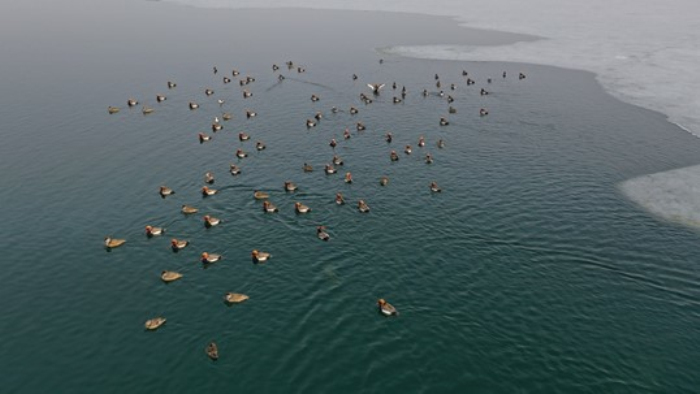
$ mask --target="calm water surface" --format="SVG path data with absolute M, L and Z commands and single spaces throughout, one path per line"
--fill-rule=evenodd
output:
M 12 56 L 1 72 L 0 199 L 5 207 L 0 231 L 3 273 L 0 277 L 0 391 L 12 393 L 224 392 L 482 392 L 486 393 L 697 392 L 700 360 L 700 282 L 698 233 L 655 219 L 625 199 L 614 185 L 633 176 L 699 163 L 700 143 L 657 114 L 620 103 L 604 93 L 591 74 L 518 64 L 439 62 L 387 57 L 382 65 L 372 48 L 395 44 L 504 42 L 522 37 L 461 30 L 445 19 L 418 16 L 294 10 L 215 11 L 138 2 L 98 11 L 77 1 L 59 9 L 67 28 L 60 29 L 43 13 L 49 34 L 2 42 Z M 321 168 L 332 159 L 331 138 L 340 140 L 335 152 L 346 162 L 339 172 L 351 171 L 356 182 L 347 186 L 339 174 L 326 176 Z M 197 138 L 225 110 L 235 115 L 209 143 L 199 145 Z M 221 83 L 234 67 L 257 81 L 247 86 L 254 96 L 244 100 L 237 82 Z M 449 106 L 436 92 L 434 73 L 455 100 L 449 127 L 437 125 Z M 252 195 L 254 189 L 268 191 L 281 212 L 266 215 Z M 358 101 L 368 81 L 388 84 L 370 106 Z M 199 193 L 205 171 L 214 171 L 219 195 L 203 199 Z M 270 66 L 292 60 L 308 70 L 301 74 L 282 68 L 287 79 L 280 83 Z M 381 296 L 401 310 L 399 318 L 382 318 L 374 306 Z M 248 293 L 250 301 L 228 308 L 221 299 L 227 291 Z M 126 246 L 107 252 L 101 245 L 105 234 L 128 239 Z M 197 260 L 202 251 L 224 254 L 224 260 L 206 269 Z M 169 319 L 157 332 L 144 332 L 144 321 L 159 314 Z M 170 236 L 191 240 L 191 246 L 176 255 L 167 247 Z M 265 265 L 250 264 L 251 249 L 270 251 L 274 257 Z M 182 271 L 184 279 L 165 286 L 158 276 L 164 269 Z M 125 106 L 129 96 L 156 108 L 151 116 Z M 167 237 L 145 238 L 143 227 L 148 224 L 167 227 Z M 214 339 L 222 356 L 216 364 L 207 359 L 203 347 Z M 405 102 L 393 105 L 392 81 L 409 90 Z M 205 213 L 224 219 L 222 226 L 205 230 L 201 217 Z M 325 244 L 314 237 L 317 224 L 326 224 L 333 239 Z M 363 216 L 354 208 L 357 199 L 366 199 L 373 211 Z M 311 215 L 294 215 L 294 201 L 312 206 Z M 176 195 L 161 200 L 157 188 L 164 183 L 176 190 Z M 320 110 L 326 116 L 309 131 L 304 122 Z M 202 215 L 182 216 L 181 204 L 198 206 Z M 244 172 L 236 178 L 228 174 L 229 163 L 238 163 Z M 285 179 L 300 185 L 293 195 L 282 190 Z M 350 203 L 339 208 L 332 198 L 341 191 Z M 431 195 L 427 185 L 434 179 L 444 192 Z M 233 155 L 239 147 L 251 155 L 240 162 Z M 316 166 L 313 174 L 300 171 L 304 161 Z M 108 104 L 123 107 L 119 114 L 107 115 Z M 388 161 L 392 148 L 401 154 L 398 163 Z M 238 142 L 241 130 L 251 134 L 251 142 Z M 427 166 L 421 158 L 429 151 L 436 163 Z M 258 118 L 245 119 L 244 109 L 257 110 Z M 255 152 L 256 140 L 266 141 L 267 150 Z M 353 129 L 358 120 L 368 125 L 362 134 Z M 198 111 L 187 110 L 189 100 L 202 104 Z M 467 87 L 462 69 L 478 83 Z M 154 102 L 157 92 L 169 97 L 163 104 Z M 352 129 L 352 139 L 341 140 L 345 127 Z M 413 145 L 413 156 L 401 153 L 406 144 Z M 391 145 L 383 141 L 386 131 L 395 135 Z M 22 5 L 17 15 L 29 16 L 31 9 Z M 389 186 L 379 186 L 380 176 L 390 177 Z M 418 137 L 425 136 L 427 147 L 417 148 Z M 177 81 L 177 89 L 167 90 L 167 80 Z M 490 116 L 478 117 L 481 107 L 489 108 Z M 435 147 L 439 138 L 446 140 L 445 150 Z M 352 104 L 360 109 L 357 115 L 347 113 Z M 206 86 L 217 92 L 206 98 Z

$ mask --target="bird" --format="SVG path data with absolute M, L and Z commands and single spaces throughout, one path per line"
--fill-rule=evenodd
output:
M 213 122 L 211 127 L 213 132 L 215 132 L 219 131 L 223 129 L 223 125 L 217 122 Z
M 148 105 L 143 105 L 142 109 L 142 113 L 145 115 L 146 115 L 150 114 L 154 112 L 154 109 L 150 107 L 146 106 Z M 118 108 L 117 111 L 118 113 Z
M 387 302 L 383 299 L 379 299 L 378 302 L 378 306 L 379 310 L 383 315 L 388 316 L 398 316 L 398 312 L 395 307 Z
M 211 89 L 207 88 L 206 90 L 205 88 L 205 94 L 206 96 L 210 96 L 214 94 L 214 91 Z
M 303 214 L 310 212 L 311 212 L 311 208 L 299 202 L 296 202 L 295 205 L 295 209 L 296 213 Z
M 258 190 L 254 190 L 254 198 L 257 200 L 262 200 L 267 199 L 269 198 L 269 194 Z
M 193 214 L 198 212 L 198 209 L 194 207 L 187 205 L 182 205 L 181 210 L 182 213 L 187 214 Z
M 217 191 L 219 190 L 208 188 L 207 186 L 203 186 L 201 190 L 203 196 L 205 197 L 214 195 L 219 192 Z
M 223 99 L 217 99 L 217 103 L 221 106 L 225 103 L 225 100 Z
M 352 175 L 350 172 L 347 172 L 345 175 L 344 182 L 349 184 L 353 182 Z
M 258 114 L 254 111 L 250 110 L 246 110 L 246 116 L 248 119 L 256 116 Z
M 207 252 L 203 252 L 201 255 L 201 262 L 207 264 L 208 264 L 214 263 L 220 261 L 223 257 L 219 254 L 211 254 Z
M 418 142 L 417 146 L 421 148 L 425 146 L 425 138 L 422 136 L 420 136 Z
M 489 114 L 488 110 L 487 110 L 483 108 L 481 108 L 479 113 L 482 117 L 487 115 Z
M 318 110 L 314 116 L 314 117 L 316 120 L 320 120 L 324 117 L 323 116 L 322 112 L 319 111 Z
M 205 227 L 209 228 L 215 226 L 219 225 L 222 221 L 219 219 L 214 217 L 208 216 L 210 215 L 205 215 L 203 219 L 204 219 Z
M 222 118 L 224 121 L 228 121 L 232 119 L 233 117 L 234 116 L 230 113 L 227 112 L 222 114 Z
M 129 107 L 133 107 L 137 105 L 138 105 L 138 101 L 132 98 L 130 98 L 127 100 L 127 104 Z
M 332 161 L 333 164 L 339 166 L 345 165 L 342 159 L 339 156 L 335 155 L 334 154 Z
M 274 213 L 278 212 L 278 208 L 272 203 L 266 200 L 263 203 L 263 211 L 266 213 Z
M 350 113 L 350 114 L 354 115 L 358 113 L 359 111 L 358 109 L 352 106 L 351 106 L 349 111 Z
M 175 88 L 177 85 L 176 83 L 169 81 L 167 83 L 168 88 L 171 89 Z
M 393 96 L 393 102 L 394 104 L 398 104 L 402 102 L 402 99 L 399 98 L 395 96 L 394 98 Z
M 393 137 L 392 133 L 388 132 L 390 133 L 386 133 L 385 138 L 385 139 L 387 143 L 391 143 L 393 139 Z
M 439 122 L 440 126 L 444 126 L 449 125 L 449 121 L 446 118 L 442 117 L 441 117 Z
M 309 128 L 317 126 L 315 121 L 311 119 L 307 119 L 306 123 L 306 127 Z
M 246 99 L 252 96 L 254 94 L 247 90 L 244 90 L 243 93 L 243 98 Z
M 208 184 L 212 184 L 216 181 L 212 172 L 206 172 L 204 176 L 204 182 Z
M 183 240 L 179 240 L 175 238 L 171 239 L 171 248 L 175 251 L 181 250 L 189 245 L 189 241 Z
M 317 227 L 317 237 L 322 240 L 324 241 L 328 241 L 330 240 L 330 236 L 325 230 L 325 226 L 321 226 L 323 225 Z
M 313 171 L 313 167 L 310 165 L 306 163 L 304 163 L 302 167 L 303 171 L 306 172 L 311 172 Z
M 324 170 L 327 175 L 335 174 L 337 171 L 332 165 L 328 164 L 326 164 Z
M 251 257 L 254 263 L 258 264 L 261 263 L 265 263 L 271 256 L 271 254 L 269 253 L 256 250 L 251 251 Z
M 316 102 L 320 100 L 320 97 L 315 94 L 312 94 L 311 96 L 311 100 L 312 102 Z
M 236 154 L 236 156 L 240 159 L 248 157 L 248 154 L 244 151 L 240 149 L 237 149 Z
M 344 131 L 343 136 L 344 139 L 347 140 L 351 138 L 351 135 L 349 129 L 346 128 Z
M 108 236 L 104 238 L 104 245 L 109 249 L 118 247 L 123 245 L 127 241 L 124 239 L 116 239 Z
M 438 193 L 442 191 L 441 189 L 436 182 L 432 181 L 430 185 L 430 190 L 433 192 Z
M 166 100 L 167 98 L 166 96 L 162 95 L 158 94 L 160 95 L 156 95 L 156 101 L 159 103 Z
M 369 206 L 367 204 L 364 200 L 359 200 L 358 204 L 358 208 L 359 212 L 364 213 L 368 213 L 370 210 Z
M 392 150 L 390 153 L 390 160 L 393 161 L 398 161 L 399 159 L 399 157 L 396 151 Z
M 337 146 L 337 142 L 335 138 L 334 138 L 330 141 L 329 145 L 331 148 L 335 148 Z
M 230 171 L 231 175 L 235 176 L 240 174 L 241 172 L 240 168 L 236 165 L 234 164 L 230 164 Z
M 183 277 L 184 276 L 180 273 L 173 271 L 165 271 L 165 270 L 161 272 L 161 279 L 165 282 L 167 283 L 175 281 Z
M 361 122 L 357 122 L 356 127 L 358 131 L 364 131 L 366 129 L 365 125 Z
M 437 142 L 437 147 L 441 149 L 443 149 L 445 147 L 445 143 L 443 139 L 439 139 Z
M 375 95 L 378 95 L 380 91 L 380 90 L 386 85 L 382 83 L 382 84 L 375 83 L 373 84 L 367 84 L 367 85 L 372 91 Z
M 410 155 L 412 153 L 412 149 L 410 145 L 406 145 L 405 150 L 404 149 L 405 154 Z
M 163 199 L 170 195 L 175 194 L 175 192 L 170 188 L 166 186 L 161 186 L 160 189 L 159 193 Z
M 250 139 L 250 137 L 247 133 L 243 132 L 240 132 L 238 136 L 240 141 L 246 141 Z
M 213 360 L 214 361 L 218 360 L 219 357 L 218 348 L 215 342 L 210 342 L 205 349 L 205 351 L 209 358 Z
M 199 104 L 198 104 L 194 102 L 189 102 L 189 104 L 188 105 L 190 110 L 194 110 L 198 108 L 199 108 Z
M 388 177 L 384 176 L 383 175 L 380 179 L 380 185 L 382 186 L 386 186 L 389 182 L 389 181 Z
M 293 192 L 297 190 L 297 185 L 290 181 L 285 181 L 284 183 L 284 187 L 285 191 L 289 192 Z
M 224 295 L 224 299 L 226 303 L 231 304 L 241 303 L 249 299 L 249 296 L 245 294 L 229 292 Z
M 261 141 L 257 141 L 256 144 L 256 150 L 261 151 L 266 149 L 266 145 Z
M 341 193 L 336 193 L 335 200 L 335 201 L 337 205 L 341 205 L 345 204 L 345 200 L 342 194 Z
M 148 225 L 145 228 L 146 235 L 150 238 L 150 237 L 163 235 L 165 233 L 165 229 L 161 227 L 156 227 Z
M 157 329 L 162 326 L 166 322 L 166 318 L 162 317 L 157 317 L 150 319 L 145 322 L 145 328 L 152 331 Z
M 203 133 L 199 133 L 198 136 L 200 143 L 202 143 L 210 141 L 212 137 L 208 135 Z
M 432 155 L 428 153 L 425 157 L 425 160 L 426 164 L 431 164 L 433 163 L 433 159 Z

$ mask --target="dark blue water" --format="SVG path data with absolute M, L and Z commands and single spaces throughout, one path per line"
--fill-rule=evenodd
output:
M 99 11 L 77 2 L 58 13 L 69 22 L 62 30 L 47 22 L 46 33 L 3 43 L 12 55 L 2 70 L 0 172 L 3 224 L 0 228 L 3 273 L 0 277 L 0 391 L 9 393 L 78 392 L 445 392 L 531 393 L 622 392 L 694 392 L 698 388 L 700 297 L 698 233 L 654 218 L 625 199 L 615 187 L 620 181 L 647 173 L 698 163 L 700 143 L 658 115 L 614 100 L 587 73 L 518 64 L 445 62 L 387 57 L 382 65 L 372 48 L 403 43 L 494 42 L 514 38 L 463 30 L 442 19 L 405 15 L 303 11 L 208 11 L 138 2 Z M 244 100 L 237 79 L 225 86 L 221 79 L 234 68 L 257 79 L 246 87 L 255 95 Z M 325 175 L 321 168 L 332 160 L 331 137 L 340 141 L 335 151 L 346 162 L 337 175 Z M 219 195 L 203 199 L 199 192 L 205 171 L 214 172 Z M 359 101 L 368 81 L 388 84 L 370 106 Z M 265 215 L 252 191 L 266 190 L 281 212 Z M 424 88 L 436 94 L 435 72 L 458 112 L 450 115 L 444 97 L 420 95 Z M 375 304 L 380 296 L 395 305 L 401 313 L 396 319 L 379 316 Z M 230 291 L 249 294 L 248 302 L 227 308 L 221 297 Z M 224 260 L 205 269 L 198 261 L 202 251 L 224 254 Z M 219 133 L 210 133 L 211 121 L 225 111 L 235 115 Z M 105 235 L 128 239 L 125 246 L 107 252 L 101 245 Z M 143 322 L 161 314 L 169 321 L 156 332 L 145 332 Z M 150 116 L 125 106 L 130 96 L 156 109 Z M 158 276 L 163 269 L 183 272 L 183 280 L 165 285 Z M 192 245 L 175 255 L 168 247 L 170 237 L 189 239 Z M 392 104 L 392 81 L 409 91 L 403 104 Z M 146 238 L 143 229 L 147 224 L 167 227 L 166 237 Z M 264 266 L 250 263 L 253 248 L 273 253 Z M 211 340 L 218 342 L 221 358 L 214 364 L 203 351 Z M 327 244 L 315 238 L 315 226 L 325 224 L 333 239 Z M 222 226 L 204 229 L 204 213 L 224 219 Z M 318 111 L 325 113 L 318 126 L 309 130 L 304 122 Z M 182 203 L 198 207 L 201 213 L 187 217 L 178 212 Z M 309 215 L 294 214 L 296 200 L 313 207 Z M 282 67 L 290 59 L 308 70 L 300 74 Z M 165 183 L 177 194 L 161 200 L 157 189 Z M 364 198 L 373 211 L 360 215 L 354 204 Z M 229 163 L 237 163 L 244 172 L 236 178 L 228 174 Z M 283 192 L 286 179 L 299 184 L 296 194 Z M 349 205 L 337 207 L 332 197 L 342 191 Z M 198 144 L 197 132 L 213 134 L 213 142 Z M 287 79 L 280 83 L 270 67 L 276 62 Z M 429 182 L 438 181 L 444 192 L 430 194 Z M 234 158 L 238 147 L 251 153 L 245 160 Z M 348 186 L 341 178 L 349 170 L 356 181 Z M 436 157 L 432 166 L 422 162 L 426 152 Z M 316 167 L 311 174 L 300 170 L 305 161 Z M 255 152 L 257 139 L 267 143 L 266 151 Z M 388 160 L 392 148 L 401 155 L 398 163 Z M 245 119 L 245 108 L 259 112 L 257 118 Z M 252 141 L 240 142 L 236 135 L 245 130 Z M 108 115 L 108 105 L 121 106 L 121 113 Z M 478 83 L 467 87 L 462 69 Z M 188 111 L 188 101 L 199 101 L 201 109 Z M 361 134 L 353 128 L 358 120 L 368 126 Z M 157 92 L 169 97 L 163 104 L 154 102 Z M 450 126 L 438 126 L 440 116 L 449 117 Z M 406 144 L 414 146 L 412 156 L 401 153 Z M 382 175 L 391 179 L 385 188 L 378 184 Z M 420 135 L 427 139 L 425 148 L 416 147 Z M 388 131 L 395 136 L 391 145 L 383 140 Z M 177 81 L 178 87 L 168 91 L 166 81 Z M 352 104 L 360 110 L 354 117 L 347 112 Z M 353 138 L 341 139 L 346 126 Z M 491 114 L 478 117 L 482 106 Z

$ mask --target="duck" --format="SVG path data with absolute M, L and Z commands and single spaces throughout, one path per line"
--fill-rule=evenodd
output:
M 117 239 L 108 236 L 104 238 L 104 244 L 106 248 L 110 249 L 118 247 L 123 245 L 127 241 L 124 239 Z
M 245 78 L 247 83 L 250 83 L 255 82 L 255 78 L 251 76 L 246 76 L 246 78 Z
M 302 67 L 297 67 L 297 72 L 300 73 L 305 73 L 306 71 L 306 69 Z
M 445 143 L 443 139 L 439 139 L 437 142 L 437 146 L 439 149 L 443 149 L 445 147 Z
M 487 110 L 483 108 L 481 108 L 479 113 L 482 117 L 487 115 L 489 114 L 488 110 Z
M 224 106 L 222 105 L 226 102 L 225 101 L 224 99 L 217 99 L 217 103 L 221 106 Z
M 434 77 L 434 78 L 436 81 L 439 80 L 439 75 L 436 73 Z
M 241 93 L 243 94 L 243 98 L 246 99 L 252 96 L 253 95 L 250 91 L 246 90 L 245 90 Z
M 232 304 L 241 303 L 248 300 L 249 296 L 245 294 L 229 292 L 224 295 L 224 299 L 227 304 Z
M 525 74 L 521 72 L 520 74 L 519 72 L 519 80 L 521 80 L 526 78 L 526 75 Z
M 202 143 L 210 141 L 212 137 L 203 133 L 199 133 L 198 136 L 200 143 Z
M 462 76 L 467 76 L 468 74 L 469 73 L 465 70 L 462 71 Z
M 181 250 L 189 245 L 189 241 L 185 240 L 179 240 L 175 238 L 171 239 L 171 248 L 175 251 Z
M 152 331 L 157 329 L 162 326 L 166 322 L 166 318 L 162 317 L 156 317 L 151 319 L 150 319 L 145 322 L 145 328 L 148 330 Z
M 137 105 L 138 105 L 138 101 L 132 98 L 130 98 L 127 100 L 127 104 L 129 107 L 133 107 Z
M 345 165 L 344 164 L 343 159 L 336 155 L 334 155 L 332 161 L 333 164 L 339 166 Z
M 392 85 L 392 89 L 395 90 L 397 89 L 397 85 L 396 82 L 393 82 Z
M 378 302 L 378 306 L 380 313 L 381 313 L 386 316 L 398 316 L 398 312 L 395 307 L 387 302 L 383 299 L 379 299 Z
M 444 126 L 449 125 L 449 121 L 446 118 L 442 117 L 441 117 L 439 122 L 440 126 Z
M 335 148 L 337 146 L 337 142 L 336 139 L 332 138 L 329 144 L 329 145 L 331 148 Z
M 382 83 L 382 84 L 375 83 L 373 84 L 367 84 L 367 85 L 371 90 L 373 94 L 377 95 L 380 93 L 380 89 L 381 89 L 386 85 Z
M 406 145 L 405 150 L 404 149 L 405 154 L 410 155 L 412 153 L 412 149 L 410 145 Z
M 311 208 L 301 203 L 297 202 L 295 202 L 295 209 L 296 213 L 303 214 L 311 212 Z
M 156 101 L 159 103 L 166 100 L 167 98 L 166 96 L 162 95 L 158 94 L 160 95 L 156 95 Z
M 284 183 L 284 187 L 285 191 L 290 192 L 294 192 L 298 189 L 297 185 L 290 181 L 285 181 Z
M 233 117 L 234 116 L 230 113 L 227 112 L 222 114 L 222 118 L 224 121 L 228 121 L 232 119 Z
M 240 79 L 242 80 L 239 80 L 239 84 L 240 86 L 244 86 L 248 84 L 248 81 L 244 79 Z
M 212 184 L 216 181 L 212 172 L 206 172 L 204 176 L 204 182 L 208 184 Z
M 275 205 L 270 202 L 266 200 L 263 203 L 263 211 L 266 213 L 274 213 L 278 212 L 278 208 Z
M 383 175 L 380 179 L 380 185 L 382 186 L 386 186 L 389 182 L 389 181 L 388 177 L 384 176 Z
M 205 349 L 205 353 L 209 356 L 208 357 L 214 361 L 218 360 L 219 357 L 218 348 L 215 342 L 210 342 Z
M 457 113 L 457 112 L 456 108 L 452 107 L 453 106 L 449 106 L 448 111 L 451 114 Z
M 393 140 L 393 136 L 391 132 L 385 134 L 385 140 L 387 143 L 391 143 Z
M 483 95 L 487 95 L 490 93 L 483 88 L 481 88 L 480 93 L 480 95 L 485 96 Z
M 254 193 L 254 198 L 257 200 L 262 200 L 267 199 L 269 198 L 269 194 L 258 190 L 255 190 Z
M 325 230 L 325 226 L 321 226 L 323 225 L 317 227 L 317 237 L 322 240 L 324 241 L 328 241 L 330 240 L 330 236 Z
M 238 136 L 240 141 L 246 141 L 250 139 L 250 137 L 247 133 L 243 132 L 240 132 Z
M 353 182 L 352 175 L 350 172 L 347 172 L 344 179 L 345 183 L 351 184 Z
M 279 67 L 275 64 L 273 64 L 272 67 L 273 72 L 279 70 Z
M 176 87 L 177 85 L 177 84 L 171 81 L 168 81 L 167 84 L 168 89 L 172 89 Z
M 232 76 L 234 76 L 234 77 L 239 75 L 241 73 L 238 70 L 234 69 L 232 71 Z
M 359 200 L 358 204 L 358 208 L 359 212 L 364 213 L 368 213 L 370 210 L 369 206 L 368 206 L 364 200 Z
M 236 153 L 236 157 L 239 157 L 237 158 L 242 159 L 248 157 L 248 154 L 244 151 L 240 149 L 237 149 Z
M 312 94 L 311 96 L 311 100 L 312 102 L 316 102 L 320 100 L 320 97 L 315 94 Z
M 146 115 L 150 114 L 154 112 L 154 109 L 145 105 L 142 108 L 142 112 L 145 116 Z
M 203 252 L 201 255 L 201 262 L 207 264 L 209 264 L 217 262 L 221 260 L 222 256 L 218 254 L 211 254 L 207 252 Z
M 256 144 L 256 150 L 261 151 L 266 149 L 266 145 L 261 141 L 257 141 Z
M 230 171 L 231 175 L 235 176 L 240 174 L 241 172 L 240 168 L 236 165 L 234 164 L 230 164 Z
M 420 136 L 417 144 L 419 148 L 420 147 L 421 148 L 425 146 L 425 138 L 422 136 Z
M 399 98 L 395 96 L 393 98 L 393 102 L 394 104 L 398 104 L 402 102 L 402 99 Z
M 398 161 L 399 159 L 399 157 L 396 151 L 392 150 L 390 153 L 390 160 L 393 161 Z
M 159 192 L 159 193 L 163 199 L 164 198 L 168 196 L 176 193 L 170 188 L 166 186 L 161 186 Z
M 199 108 L 199 104 L 194 102 L 189 102 L 188 105 L 190 110 L 194 110 L 198 108 Z
M 357 107 L 351 106 L 349 111 L 351 115 L 354 115 L 358 113 L 360 111 L 356 108 Z
M 230 83 L 231 81 L 232 80 L 228 77 L 224 76 L 223 79 L 223 83 L 226 84 Z
M 203 196 L 205 197 L 214 195 L 218 193 L 218 190 L 209 188 L 207 186 L 203 186 L 201 190 Z
M 348 129 L 347 128 L 344 130 L 343 137 L 346 141 L 347 140 L 351 138 L 351 135 Z
M 213 73 L 216 74 L 218 73 L 218 70 L 216 66 L 214 66 L 213 69 Z
M 339 109 L 335 106 L 334 105 L 331 109 L 331 111 L 334 115 L 335 114 L 339 112 Z
M 356 127 L 358 131 L 364 131 L 366 129 L 365 125 L 361 122 L 357 122 Z
M 335 201 L 337 205 L 341 205 L 345 204 L 345 200 L 342 194 L 341 193 L 336 193 L 335 200 Z
M 456 86 L 453 82 L 452 84 L 451 82 L 450 89 L 454 91 L 455 89 L 456 91 Z
M 182 278 L 183 276 L 182 274 L 174 271 L 167 271 L 165 270 L 161 272 L 161 280 L 167 283 L 175 281 Z
M 222 221 L 219 219 L 214 217 L 208 216 L 210 215 L 205 215 L 203 219 L 204 219 L 205 228 L 206 227 L 208 228 L 219 225 Z
M 427 97 L 429 94 L 430 93 L 426 90 L 428 89 L 424 89 L 422 92 L 423 97 Z
M 194 207 L 187 205 L 182 205 L 181 210 L 182 213 L 185 214 L 193 214 L 198 212 L 198 209 Z
M 161 227 L 156 227 L 148 225 L 145 228 L 146 235 L 150 238 L 150 237 L 163 235 L 165 233 L 165 229 Z
M 257 264 L 266 262 L 271 256 L 271 254 L 269 253 L 256 250 L 251 251 L 251 257 L 253 261 L 253 262 Z
M 357 80 L 358 78 L 359 77 L 355 74 L 352 74 L 352 78 L 353 80 Z
M 311 172 L 313 171 L 313 167 L 310 165 L 306 163 L 304 163 L 302 167 L 303 171 L 306 172 Z
M 318 111 L 317 111 L 315 115 L 314 116 L 314 117 L 317 121 L 322 119 L 323 117 L 323 116 L 322 112 Z
M 436 82 L 436 86 L 438 89 L 441 88 L 441 83 L 442 82 L 438 81 Z
M 206 89 L 205 90 L 205 94 L 206 96 L 210 96 L 214 94 L 214 90 L 208 88 Z
M 120 108 L 112 106 L 109 106 L 108 109 L 108 113 L 110 114 L 114 114 L 119 112 L 120 110 Z
M 503 71 L 502 76 L 502 78 L 506 78 L 507 73 L 505 72 L 507 71 Z
M 425 160 L 426 164 L 432 164 L 433 162 L 433 158 L 431 154 L 427 154 L 425 157 Z
M 313 120 L 311 119 L 307 119 L 306 123 L 306 127 L 308 128 L 315 127 L 317 123 Z
M 450 95 L 447 96 L 447 101 L 448 103 L 452 103 L 454 102 L 454 98 Z
M 430 183 L 430 190 L 433 192 L 438 193 L 442 191 L 441 189 L 436 182 L 434 182 L 434 181 Z
M 211 127 L 213 132 L 215 132 L 219 131 L 223 129 L 223 125 L 217 122 L 213 122 Z
M 258 114 L 254 111 L 250 110 L 246 110 L 246 117 L 249 119 L 256 116 Z

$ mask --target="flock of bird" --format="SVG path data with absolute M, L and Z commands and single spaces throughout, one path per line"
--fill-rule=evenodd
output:
M 238 82 L 242 90 L 243 100 L 254 95 L 247 87 L 256 80 L 250 76 L 241 77 L 239 71 L 233 70 L 230 76 L 223 76 L 223 84 L 231 84 L 232 78 L 239 78 Z M 437 92 L 431 93 L 426 89 L 422 91 L 423 96 L 436 95 L 446 100 L 449 105 L 448 112 L 452 115 L 458 111 L 451 105 L 454 101 L 452 95 L 441 90 L 442 85 L 439 75 L 435 74 L 434 79 Z M 386 86 L 382 83 L 368 83 L 369 94 L 361 93 L 359 98 L 362 103 L 370 105 Z M 254 189 L 253 198 L 260 201 L 264 212 L 274 213 L 280 211 L 269 199 L 269 193 Z M 202 197 L 215 196 L 219 191 L 211 187 L 216 181 L 211 171 L 204 174 L 204 185 L 201 189 Z M 378 311 L 384 316 L 398 316 L 398 310 L 384 299 L 379 299 L 377 303 Z M 230 305 L 247 301 L 250 297 L 245 294 L 230 292 L 224 295 L 224 301 Z M 222 121 L 229 121 L 233 116 L 230 112 L 225 112 L 220 116 L 215 117 L 211 125 L 211 130 L 215 133 L 223 129 Z M 146 330 L 155 330 L 166 324 L 166 317 L 159 316 L 146 320 L 145 325 Z M 263 264 L 273 256 L 269 253 L 255 249 L 251 253 L 251 260 L 256 264 Z M 212 264 L 221 260 L 223 255 L 202 251 L 200 257 L 202 264 Z M 126 240 L 107 236 L 104 240 L 104 246 L 109 250 L 125 245 Z M 343 159 L 334 154 L 332 164 L 325 165 L 324 172 L 329 175 L 337 172 L 336 166 L 344 166 Z M 180 280 L 184 275 L 174 271 L 161 271 L 161 280 L 167 283 Z M 162 237 L 167 231 L 161 227 L 147 225 L 144 230 L 147 237 Z M 391 86 L 393 91 L 399 90 L 400 94 L 393 97 L 392 102 L 396 104 L 400 103 L 406 98 L 407 90 L 405 86 L 399 89 L 395 81 Z M 205 214 L 202 218 L 204 226 L 208 228 L 220 225 L 224 220 Z M 189 246 L 189 241 L 181 239 L 172 238 L 170 243 L 172 250 L 176 252 Z M 219 356 L 218 348 L 215 342 L 210 342 L 205 349 L 206 354 L 213 360 L 217 360 Z M 323 241 L 329 241 L 331 237 L 324 225 L 316 226 L 316 237 Z M 323 112 L 317 112 L 314 117 L 306 120 L 306 127 L 310 129 L 316 126 L 323 118 Z M 311 212 L 312 208 L 297 201 L 294 205 L 295 212 L 302 215 Z M 192 215 L 199 212 L 198 208 L 187 204 L 181 206 L 181 214 Z M 175 194 L 174 190 L 164 185 L 158 191 L 161 198 L 165 199 Z M 370 213 L 370 205 L 361 198 L 356 205 L 360 213 Z M 306 69 L 289 61 L 285 63 L 288 70 L 303 74 Z M 284 190 L 289 193 L 294 193 L 298 188 L 296 184 L 290 181 L 284 181 Z M 203 132 L 198 134 L 199 143 L 203 144 L 212 140 L 212 136 Z M 238 165 L 231 163 L 229 172 L 233 177 L 242 173 Z M 440 193 L 442 190 L 434 180 L 428 185 L 431 193 Z M 275 64 L 272 68 L 273 73 L 278 73 L 277 80 L 282 81 L 287 78 L 280 72 L 280 67 Z M 335 195 L 335 203 L 339 205 L 347 204 L 342 192 Z M 468 86 L 476 83 L 465 70 L 461 74 L 465 79 Z M 390 161 L 400 161 L 399 153 L 392 149 L 389 154 Z M 140 111 L 145 115 L 153 113 L 155 109 L 144 104 Z M 239 148 L 234 155 L 240 160 L 248 156 L 247 152 Z M 128 98 L 127 107 L 135 107 L 139 105 L 139 100 Z M 367 128 L 361 121 L 354 125 L 359 134 Z M 199 109 L 199 104 L 191 100 L 188 104 L 189 110 L 193 111 Z M 261 141 L 257 141 L 255 145 L 257 151 L 266 150 L 266 145 Z M 120 107 L 108 106 L 108 114 L 120 113 Z M 445 117 L 441 117 L 437 123 L 441 126 L 449 126 L 449 120 Z M 425 164 L 433 164 L 434 158 L 428 152 L 424 158 Z M 303 163 L 302 172 L 311 172 L 315 169 L 307 163 Z M 351 172 L 345 172 L 344 183 L 353 183 Z M 240 141 L 248 141 L 250 136 L 242 131 L 238 136 Z M 380 186 L 388 186 L 389 178 L 384 176 L 379 179 Z M 214 95 L 216 91 L 207 87 L 204 91 L 206 98 Z M 426 145 L 425 139 L 422 135 L 417 142 L 419 149 Z M 406 145 L 403 152 L 407 155 L 414 153 L 411 145 Z M 248 119 L 254 117 L 258 114 L 251 110 L 246 110 L 245 114 Z M 346 127 L 342 136 L 346 140 L 351 138 L 350 130 Z M 435 145 L 440 149 L 445 148 L 445 140 L 439 139 Z M 165 95 L 158 94 L 155 101 L 159 103 L 168 99 Z M 384 137 L 387 143 L 392 143 L 393 136 L 389 131 Z M 176 89 L 177 83 L 168 80 L 167 85 L 168 89 Z M 480 108 L 479 115 L 483 117 L 489 114 L 487 108 Z M 320 102 L 320 96 L 314 93 L 310 98 L 312 102 Z M 360 111 L 354 106 L 350 106 L 349 114 L 354 115 Z M 329 146 L 334 149 L 338 144 L 337 139 L 331 139 Z M 482 87 L 479 94 L 484 96 L 490 93 Z M 226 102 L 223 98 L 216 100 L 221 107 Z M 457 86 L 453 83 L 449 85 L 449 91 L 454 91 Z M 331 107 L 331 113 L 339 113 L 338 107 Z M 213 67 L 213 74 L 219 74 L 218 67 Z M 520 72 L 518 79 L 525 79 L 525 75 Z M 358 76 L 353 74 L 352 79 L 357 80 Z M 506 78 L 507 74 L 503 71 L 502 78 Z M 493 82 L 489 77 L 487 84 Z

